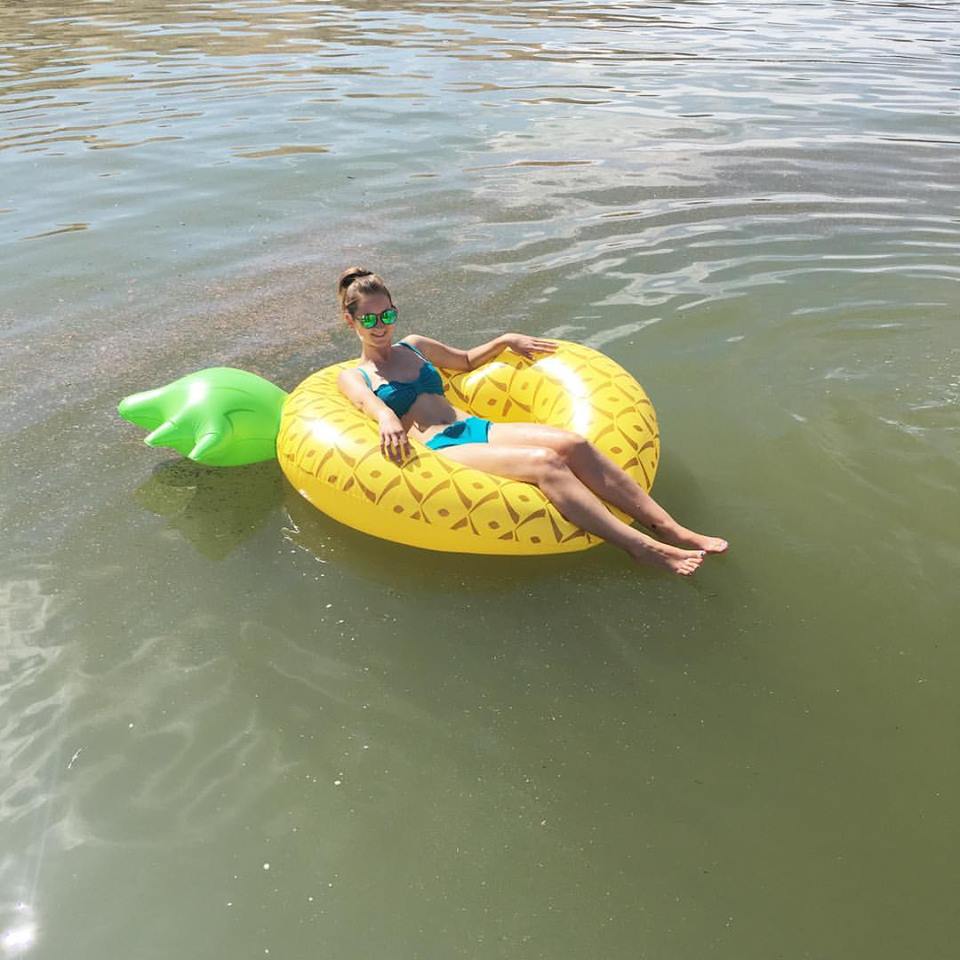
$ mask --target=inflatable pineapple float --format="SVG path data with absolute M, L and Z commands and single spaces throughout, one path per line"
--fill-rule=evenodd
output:
M 414 455 L 400 465 L 382 456 L 376 424 L 353 406 L 336 385 L 339 371 L 356 363 L 352 361 L 328 367 L 311 375 L 289 394 L 252 373 L 230 368 L 213 368 L 190 374 L 168 385 L 128 397 L 119 404 L 120 416 L 150 431 L 146 444 L 170 447 L 188 458 L 211 466 L 236 466 L 276 458 L 288 480 L 311 504 L 339 521 L 367 533 L 413 546 L 452 552 L 515 555 L 573 552 L 598 544 L 601 540 L 566 521 L 535 485 L 501 478 L 461 465 L 413 441 Z M 539 422 L 563 428 L 585 436 L 649 492 L 659 461 L 659 436 L 654 408 L 643 389 L 629 373 L 603 354 L 584 346 L 558 340 L 558 352 L 533 361 L 509 354 L 470 372 L 441 371 L 446 396 L 454 406 L 473 415 L 501 422 Z

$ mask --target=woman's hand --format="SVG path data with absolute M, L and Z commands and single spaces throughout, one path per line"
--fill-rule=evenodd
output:
M 380 446 L 382 455 L 397 463 L 402 463 L 405 456 L 410 456 L 411 450 L 405 429 L 397 416 L 391 411 L 387 411 L 379 417 Z
M 501 339 L 505 346 L 514 352 L 528 359 L 532 359 L 535 353 L 553 354 L 558 348 L 556 342 L 516 333 L 507 333 Z

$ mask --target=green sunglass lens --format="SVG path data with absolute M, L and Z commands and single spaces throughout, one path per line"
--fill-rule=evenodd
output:
M 397 319 L 398 313 L 395 308 L 389 308 L 380 314 L 366 314 L 359 317 L 359 321 L 364 328 L 370 329 L 376 326 L 379 319 L 386 325 L 390 325 L 395 323 Z

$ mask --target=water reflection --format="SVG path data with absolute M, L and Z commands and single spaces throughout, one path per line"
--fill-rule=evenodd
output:
M 167 519 L 167 528 L 183 536 L 204 556 L 213 560 L 221 560 L 256 532 L 282 501 L 285 482 L 277 463 L 267 462 L 242 467 L 220 468 L 204 466 L 184 458 L 159 464 L 149 479 L 136 489 L 133 497 L 141 507 Z
M 9 924 L 0 934 L 0 946 L 3 950 L 5 956 L 19 956 L 26 952 L 35 942 L 37 934 L 37 926 L 33 910 L 29 904 L 19 901 L 10 908 L 0 906 L 0 927 L 5 921 Z
M 508 558 L 478 555 L 452 554 L 416 549 L 363 534 L 333 520 L 312 506 L 288 484 L 283 502 L 290 522 L 283 531 L 287 540 L 306 550 L 324 563 L 334 563 L 352 576 L 383 585 L 389 593 L 410 598 L 435 591 L 454 592 L 468 589 L 473 595 L 502 591 L 504 573 L 508 571 L 513 582 L 531 584 L 550 579 L 593 562 L 607 551 L 601 548 L 570 556 L 514 557 Z
M 599 556 L 613 563 L 603 548 L 576 556 L 504 558 L 448 554 L 416 549 L 416 564 L 410 564 L 411 548 L 363 534 L 330 518 L 311 505 L 290 486 L 275 463 L 267 462 L 243 467 L 215 468 L 180 459 L 163 462 L 155 467 L 151 476 L 135 490 L 133 497 L 138 506 L 166 520 L 166 529 L 181 536 L 206 558 L 220 562 L 265 525 L 275 524 L 277 535 L 313 555 L 321 563 L 335 563 L 361 579 L 389 585 L 389 589 L 404 592 L 425 588 L 456 591 L 470 584 L 471 591 L 499 591 L 506 566 L 513 579 L 534 584 L 596 562 Z M 283 506 L 288 522 L 284 525 L 276 508 Z

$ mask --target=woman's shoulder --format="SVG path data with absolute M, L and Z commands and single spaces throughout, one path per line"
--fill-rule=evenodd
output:
M 404 347 L 418 354 L 422 354 L 417 342 L 420 338 L 415 334 L 409 334 L 394 344 L 394 350 L 399 347 Z
M 337 380 L 341 383 L 354 381 L 360 378 L 367 380 L 368 376 L 367 372 L 363 367 L 361 363 L 355 365 L 345 366 L 340 369 L 337 375 Z

